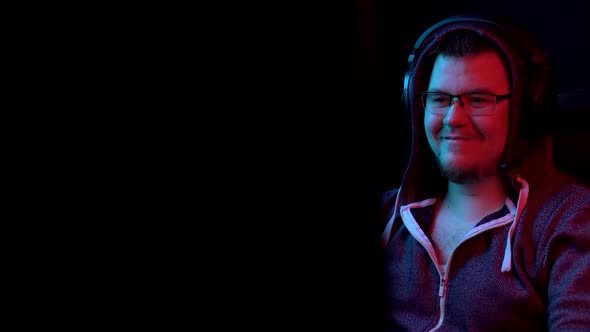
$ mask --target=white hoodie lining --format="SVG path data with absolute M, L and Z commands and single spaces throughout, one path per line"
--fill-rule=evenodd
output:
M 502 265 L 501 272 L 507 272 L 511 270 L 512 266 L 512 243 L 516 227 L 526 204 L 528 199 L 529 186 L 527 182 L 519 176 L 517 174 L 517 181 L 521 184 L 521 188 L 519 191 L 519 195 L 516 208 L 510 199 L 506 198 L 506 203 L 512 215 L 514 213 L 514 220 L 509 230 L 507 237 L 504 256 Z M 436 203 L 436 198 L 427 199 L 420 202 L 416 202 L 400 207 L 399 206 L 401 192 L 401 188 L 397 192 L 394 208 L 394 212 L 392 216 L 389 220 L 382 235 L 382 244 L 384 248 L 389 242 L 394 221 L 397 216 L 397 210 L 401 211 L 403 210 L 409 212 L 409 209 L 416 207 L 423 207 Z M 406 225 L 408 229 L 417 239 L 421 239 L 423 243 L 429 243 L 429 241 L 423 241 L 426 236 L 422 231 L 416 231 L 417 225 Z M 470 233 L 476 232 L 480 226 L 479 226 L 469 232 Z M 504 220 L 497 222 L 503 222 Z

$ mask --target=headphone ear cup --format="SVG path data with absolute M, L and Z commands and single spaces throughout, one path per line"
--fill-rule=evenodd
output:
M 412 77 L 412 70 L 407 70 L 404 79 L 403 95 L 402 93 L 403 104 L 404 108 L 409 111 L 411 97 L 410 96 L 410 89 L 409 85 Z
M 545 64 L 543 64 L 539 70 L 541 78 L 540 77 L 537 89 L 537 94 L 535 95 L 535 99 L 538 104 L 537 108 L 543 113 L 548 114 L 555 110 L 557 105 L 557 94 L 558 96 L 555 68 L 552 66 Z
M 557 106 L 557 89 L 554 68 L 546 63 L 538 63 L 530 62 L 527 67 L 526 79 L 523 82 L 523 92 L 526 93 L 523 106 L 524 110 L 523 114 L 526 118 L 523 123 L 531 126 L 523 129 L 534 136 L 550 134 L 551 130 L 551 124 L 553 112 Z

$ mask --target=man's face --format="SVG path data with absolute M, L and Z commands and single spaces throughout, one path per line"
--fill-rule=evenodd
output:
M 470 106 L 466 103 L 462 106 L 458 99 L 454 98 L 446 114 L 435 114 L 426 110 L 424 119 L 424 123 L 427 139 L 443 173 L 450 181 L 460 183 L 472 182 L 482 177 L 495 174 L 502 160 L 508 132 L 510 103 L 509 99 L 500 100 L 498 104 L 492 105 L 494 112 L 490 115 L 470 115 Z M 459 57 L 437 56 L 432 71 L 428 91 L 442 92 L 454 95 L 477 92 L 501 95 L 510 93 L 510 86 L 507 72 L 499 55 L 492 53 L 486 53 L 476 56 Z

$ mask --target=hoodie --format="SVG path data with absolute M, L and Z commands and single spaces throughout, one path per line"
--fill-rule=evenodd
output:
M 408 105 L 412 128 L 412 143 L 410 156 L 400 186 L 383 193 L 382 202 L 383 241 L 388 331 L 495 331 L 506 330 L 541 331 L 590 331 L 590 190 L 586 184 L 560 170 L 554 165 L 550 132 L 547 125 L 557 101 L 555 78 L 546 54 L 531 37 L 510 23 L 492 24 L 478 22 L 460 21 L 438 28 L 425 40 L 416 56 L 414 71 L 407 81 Z M 417 91 L 426 90 L 434 58 L 428 55 L 449 32 L 459 29 L 473 30 L 494 42 L 504 55 L 511 77 L 511 99 L 510 130 L 501 171 L 509 189 L 509 196 L 501 209 L 487 216 L 468 232 L 450 257 L 446 266 L 439 265 L 429 235 L 437 195 L 445 189 L 425 136 L 423 125 L 424 111 Z

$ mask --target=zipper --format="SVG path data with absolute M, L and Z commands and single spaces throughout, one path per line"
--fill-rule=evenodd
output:
M 439 298 L 439 318 L 437 323 L 429 332 L 435 331 L 442 326 L 445 316 L 445 310 L 446 295 L 448 280 L 448 275 L 453 254 L 462 243 L 484 232 L 504 226 L 513 221 L 514 215 L 509 214 L 499 219 L 506 219 L 499 222 L 496 219 L 496 223 L 491 222 L 484 225 L 472 232 L 468 232 L 461 242 L 457 246 L 449 256 L 444 276 L 443 278 L 443 273 L 440 269 L 433 245 L 428 239 L 417 224 L 408 209 L 404 211 L 400 209 L 400 214 L 403 219 L 403 214 L 410 214 L 408 217 L 415 221 L 413 223 L 419 231 L 422 236 L 410 227 L 405 226 L 412 235 L 425 249 L 431 259 L 435 264 L 436 269 L 439 275 L 439 290 L 438 294 Z
M 508 219 L 507 221 L 503 221 L 495 224 L 489 225 L 485 225 L 488 227 L 483 227 L 465 237 L 455 248 L 451 253 L 447 262 L 446 270 L 444 274 L 438 269 L 438 260 L 434 260 L 440 279 L 440 283 L 438 287 L 439 307 L 439 314 L 438 321 L 435 326 L 428 331 L 430 332 L 438 330 L 441 327 L 445 317 L 445 307 L 447 292 L 447 286 L 448 280 L 449 270 L 451 266 L 451 261 L 455 252 L 465 241 L 474 237 L 482 233 L 487 231 L 505 226 L 510 223 L 513 219 Z M 431 260 L 433 255 L 430 255 Z
M 446 288 L 448 279 L 444 277 L 441 277 L 441 280 L 439 288 L 439 297 L 444 298 L 445 298 L 446 294 Z
M 502 227 L 510 223 L 514 220 L 514 216 L 509 214 L 502 218 L 507 218 L 507 220 L 491 225 L 491 226 L 487 224 L 484 225 L 488 227 L 483 227 L 471 233 L 471 231 L 466 234 L 467 236 L 459 243 L 455 249 L 457 249 L 461 244 L 467 240 L 472 238 L 484 232 L 498 228 Z
M 438 294 L 439 298 L 439 318 L 437 324 L 433 328 L 428 331 L 430 332 L 435 331 L 441 327 L 445 317 L 445 310 L 446 294 L 448 279 L 442 276 L 439 270 L 440 281 Z M 450 261 L 450 256 L 449 258 L 449 262 L 447 265 L 446 273 L 448 273 Z
M 514 219 L 510 218 L 509 219 L 495 224 L 489 225 L 485 225 L 488 227 L 483 227 L 465 237 L 450 254 L 447 262 L 446 269 L 443 273 L 439 268 L 438 260 L 435 255 L 431 254 L 430 251 L 426 245 L 420 241 L 419 242 L 426 248 L 429 255 L 436 266 L 437 271 L 440 279 L 438 297 L 439 295 L 439 318 L 437 324 L 428 332 L 432 332 L 438 330 L 442 326 L 445 316 L 446 290 L 447 292 L 448 277 L 450 268 L 450 264 L 455 251 L 459 248 L 459 246 L 467 240 L 472 238 L 484 232 L 498 228 L 507 225 Z

